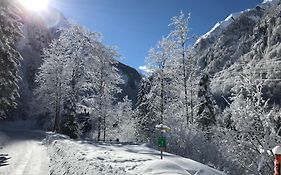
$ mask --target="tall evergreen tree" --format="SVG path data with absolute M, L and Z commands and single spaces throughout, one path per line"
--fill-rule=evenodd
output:
M 137 102 L 137 112 L 136 116 L 137 128 L 137 139 L 142 142 L 153 142 L 156 137 L 156 133 L 155 126 L 160 123 L 160 118 L 157 117 L 153 103 L 153 98 L 154 98 L 153 94 L 150 93 L 151 87 L 151 82 L 153 77 L 148 77 L 150 78 L 143 78 L 140 85 L 139 90 Z
M 19 95 L 18 90 L 19 90 L 18 83 L 19 78 L 18 71 L 19 64 L 21 57 L 19 53 L 15 50 L 15 45 L 21 35 L 20 25 L 21 25 L 19 16 L 16 15 L 16 9 L 13 4 L 13 1 L 1 0 L 0 3 L 0 117 L 3 117 L 8 110 L 16 107 L 16 99 Z
M 204 131 L 210 132 L 210 127 L 216 124 L 215 109 L 215 104 L 213 98 L 212 100 L 212 96 L 210 88 L 210 78 L 208 74 L 207 73 L 203 73 L 201 79 L 199 83 L 199 87 L 198 96 L 200 103 L 199 102 L 199 107 L 197 115 L 197 121 L 199 125 L 203 130 Z

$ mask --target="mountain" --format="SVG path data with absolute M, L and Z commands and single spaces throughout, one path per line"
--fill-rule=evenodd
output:
M 28 113 L 33 96 L 33 91 L 35 86 L 34 79 L 39 67 L 42 63 L 41 55 L 44 48 L 48 47 L 52 40 L 58 38 L 62 29 L 68 28 L 70 25 L 69 21 L 64 17 L 62 13 L 52 7 L 47 10 L 42 12 L 36 12 L 28 11 L 23 8 L 20 8 L 19 15 L 21 17 L 22 27 L 23 36 L 17 45 L 17 49 L 21 54 L 23 58 L 21 62 L 20 73 L 22 79 L 19 84 L 20 88 L 20 97 L 18 100 L 18 109 L 11 114 L 11 115 L 16 117 L 25 118 L 29 115 Z M 123 91 L 118 97 L 122 98 L 128 96 L 135 104 L 139 84 L 141 77 L 139 73 L 134 69 L 128 66 L 118 62 L 118 67 L 119 71 L 127 84 L 122 85 L 121 87 Z
M 137 96 L 139 87 L 142 77 L 135 69 L 124 64 L 120 62 L 117 65 L 118 70 L 121 72 L 122 78 L 125 82 L 125 84 L 121 85 L 122 92 L 120 93 L 122 94 L 118 94 L 119 99 L 123 99 L 126 96 L 128 96 L 131 101 L 132 99 L 132 101 L 134 108 L 137 102 Z
M 280 65 L 281 51 L 281 45 L 280 41 L 281 37 L 281 9 L 280 0 L 265 0 L 264 2 L 256 6 L 255 8 L 232 14 L 225 19 L 225 20 L 218 23 L 208 32 L 199 38 L 193 47 L 194 55 L 193 57 L 198 60 L 198 63 L 202 69 L 209 73 L 213 77 L 211 84 L 213 93 L 216 99 L 221 105 L 225 105 L 224 100 L 221 96 L 227 97 L 231 94 L 233 86 L 239 74 L 250 70 L 254 70 L 257 75 L 256 78 L 266 79 L 266 87 L 264 88 L 264 92 L 267 98 L 270 98 L 270 103 L 281 104 L 281 94 L 279 90 L 281 86 L 279 73 L 281 69 Z

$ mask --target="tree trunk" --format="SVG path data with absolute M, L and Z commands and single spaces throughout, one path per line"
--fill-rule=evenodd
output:
M 193 120 L 194 116 L 193 118 L 194 113 L 194 109 L 193 98 L 193 91 L 192 87 L 193 89 L 192 85 L 191 87 L 190 91 L 191 89 L 190 94 L 190 121 L 192 124 Z
M 164 84 L 163 73 L 163 69 L 161 69 L 161 95 L 160 93 L 161 97 L 161 123 L 163 124 L 164 110 Z
M 53 132 L 59 132 L 60 130 L 60 112 L 61 108 L 60 110 L 61 96 L 61 82 L 59 82 L 58 87 L 56 94 L 55 109 L 55 119 L 54 123 Z
M 98 141 L 100 141 L 101 131 L 101 117 L 99 117 L 98 120 Z
M 53 128 L 53 132 L 56 132 L 57 131 L 58 119 L 58 107 L 57 103 L 58 103 L 56 99 L 55 108 L 55 115 Z
M 105 125 L 105 122 L 102 123 L 104 113 L 103 109 L 104 105 L 103 107 L 104 104 L 102 103 L 104 90 L 103 89 L 103 65 L 101 65 L 100 70 L 100 75 L 99 94 L 100 92 L 99 97 L 99 119 L 98 134 L 98 141 L 102 140 L 101 139 L 100 137 L 101 137 L 102 124 Z M 105 130 L 104 132 L 104 141 L 105 139 Z
M 182 43 L 182 61 L 183 73 L 184 89 L 184 99 L 185 111 L 185 115 L 187 124 L 187 126 L 189 122 L 188 109 L 188 99 L 187 95 L 188 97 L 187 88 L 187 75 L 185 59 L 185 45 L 186 44 Z
M 106 137 L 106 114 L 102 114 L 104 115 L 103 120 L 104 127 L 103 128 L 103 140 L 105 143 Z

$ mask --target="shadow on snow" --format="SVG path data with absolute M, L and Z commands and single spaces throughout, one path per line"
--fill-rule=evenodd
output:
M 8 162 L 8 161 L 11 157 L 8 156 L 8 154 L 0 154 L 0 168 L 1 166 L 5 166 L 9 165 Z

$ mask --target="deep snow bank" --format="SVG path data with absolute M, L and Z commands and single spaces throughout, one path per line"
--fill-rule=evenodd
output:
M 164 160 L 160 160 L 159 152 L 144 145 L 122 144 L 94 143 L 83 141 L 74 141 L 62 135 L 54 134 L 50 134 L 44 141 L 48 148 L 51 164 L 51 174 L 56 175 L 67 174 L 72 175 L 76 174 L 83 175 L 109 175 L 113 174 L 118 175 L 125 175 L 129 174 L 138 175 L 145 175 L 162 174 L 171 175 L 175 174 L 190 175 L 225 175 L 225 174 L 195 161 L 171 154 L 165 153 Z

